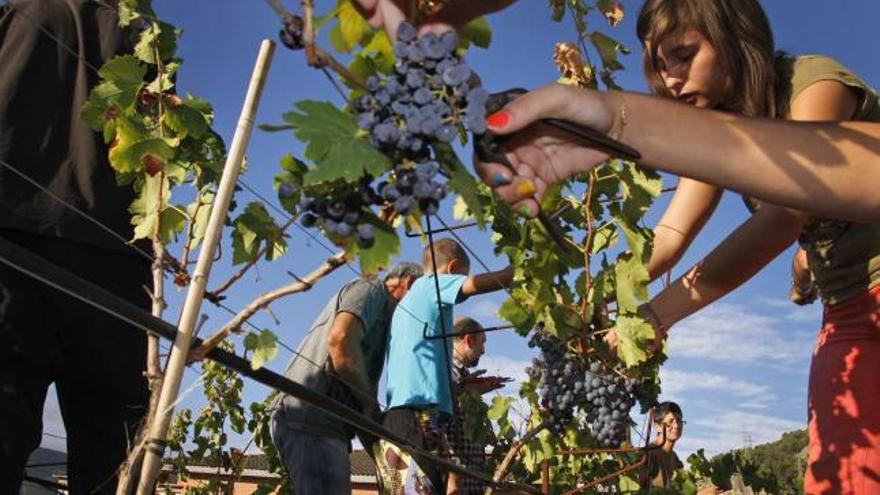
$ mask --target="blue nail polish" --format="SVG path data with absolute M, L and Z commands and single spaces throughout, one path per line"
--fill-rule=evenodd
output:
M 511 183 L 511 180 L 504 174 L 500 172 L 499 172 L 495 174 L 494 178 L 494 182 L 496 186 L 500 186 L 507 185 Z

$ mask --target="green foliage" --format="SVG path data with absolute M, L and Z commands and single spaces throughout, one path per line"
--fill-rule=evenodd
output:
M 459 34 L 464 48 L 466 48 L 471 44 L 475 45 L 486 50 L 490 46 L 492 39 L 492 32 L 488 22 L 483 16 L 468 23 L 459 30 Z
M 297 111 L 284 114 L 283 119 L 289 126 L 267 127 L 263 125 L 263 130 L 276 130 L 291 128 L 298 139 L 306 144 L 305 158 L 315 163 L 315 167 L 306 172 L 304 182 L 307 186 L 337 181 L 356 182 L 365 175 L 377 177 L 390 168 L 390 161 L 388 157 L 374 149 L 363 136 L 352 115 L 338 109 L 330 103 L 306 100 L 296 104 Z
M 372 246 L 366 249 L 361 248 L 356 242 L 349 243 L 345 246 L 347 253 L 354 257 L 359 257 L 361 272 L 368 275 L 376 273 L 380 270 L 388 267 L 392 258 L 400 251 L 400 239 L 393 228 L 373 214 L 369 212 L 366 216 L 367 221 L 374 226 L 375 240 Z
M 807 433 L 804 429 L 785 433 L 779 440 L 751 448 L 735 450 L 714 456 L 710 459 L 706 458 L 704 451 L 700 449 L 688 458 L 689 469 L 686 477 L 710 482 L 720 489 L 729 490 L 732 486 L 731 476 L 740 476 L 744 484 L 756 491 L 764 490 L 768 493 L 784 495 L 797 495 L 803 493 L 803 479 L 806 466 L 806 457 L 805 450 L 808 443 Z
M 264 329 L 258 333 L 249 333 L 245 338 L 243 342 L 245 349 L 251 352 L 251 367 L 255 370 L 260 368 L 277 356 L 278 350 L 278 340 L 276 335 L 268 329 Z
M 293 156 L 288 154 L 281 158 L 281 171 L 275 177 L 273 184 L 278 193 L 279 201 L 284 209 L 293 216 L 298 214 L 298 204 L 302 196 L 302 191 L 304 183 L 304 177 L 308 169 L 307 165 Z
M 658 393 L 657 367 L 662 357 L 649 358 L 646 348 L 654 339 L 654 329 L 640 317 L 638 306 L 648 298 L 646 267 L 651 251 L 651 232 L 643 224 L 643 216 L 661 189 L 659 176 L 632 163 L 617 161 L 547 191 L 541 206 L 550 213 L 567 204 L 570 208 L 553 220 L 571 241 L 564 250 L 541 224 L 518 217 L 474 178 L 450 145 L 433 145 L 433 152 L 458 197 L 457 214 L 475 219 L 482 229 L 490 225 L 497 254 L 507 256 L 515 268 L 515 283 L 498 313 L 524 335 L 538 327 L 567 341 L 570 350 L 588 361 L 601 359 L 618 372 L 641 379 L 646 388 Z M 110 62 L 81 115 L 114 146 L 110 158 L 120 183 L 131 184 L 139 195 L 132 208 L 137 239 L 155 236 L 164 243 L 186 231 L 190 246 L 197 246 L 203 237 L 226 148 L 211 127 L 214 113 L 207 103 L 192 96 L 173 96 L 178 29 L 157 20 L 146 0 L 123 0 L 120 7 L 122 21 L 145 26 L 134 55 Z M 273 182 L 284 210 L 295 217 L 303 194 L 359 183 L 365 176 L 378 181 L 392 168 L 392 159 L 373 148 L 349 111 L 329 103 L 305 100 L 283 115 L 283 125 L 261 127 L 268 131 L 290 130 L 304 145 L 302 161 L 290 155 L 283 157 Z M 175 420 L 175 448 L 183 453 L 186 437 L 192 438 L 188 457 L 210 458 L 217 465 L 235 469 L 236 453 L 227 446 L 226 430 L 251 433 L 256 444 L 266 453 L 275 472 L 284 473 L 268 433 L 271 398 L 244 408 L 241 403 L 241 377 L 205 362 L 205 392 L 208 404 L 196 417 L 188 411 Z M 596 447 L 588 430 L 572 428 L 559 438 L 545 431 L 527 442 L 511 475 L 519 480 L 536 481 L 543 461 L 549 461 L 553 487 L 570 487 L 619 468 L 621 459 L 605 454 L 574 456 L 560 454 L 564 450 Z M 371 29 L 355 10 L 351 0 L 338 0 L 330 13 L 314 21 L 327 34 L 335 51 L 344 54 L 350 71 L 361 79 L 395 69 L 391 44 L 384 31 Z M 602 16 L 613 28 L 624 13 L 617 0 L 550 0 L 551 15 L 555 20 L 572 19 L 580 47 L 599 56 L 601 71 L 588 64 L 584 72 L 599 73 L 606 87 L 616 88 L 613 75 L 624 68 L 617 58 L 628 50 L 607 34 L 592 29 L 591 11 Z M 490 466 L 530 427 L 536 427 L 542 419 L 534 383 L 526 381 L 519 394 L 530 407 L 522 421 L 513 418 L 514 399 L 497 396 L 488 406 L 477 396 L 461 396 L 473 419 L 466 427 L 496 448 Z M 262 204 L 250 203 L 231 222 L 234 265 L 253 261 L 264 247 L 267 261 L 279 258 L 288 248 L 283 230 Z M 397 222 L 387 211 L 365 215 L 375 230 L 375 242 L 367 250 L 346 239 L 327 237 L 360 261 L 362 272 L 372 274 L 387 266 L 401 245 L 395 225 L 417 226 L 419 213 Z M 248 335 L 243 342 L 255 369 L 263 365 L 277 354 L 277 338 L 269 330 Z M 461 51 L 473 45 L 486 49 L 493 39 L 486 19 L 479 19 L 461 29 Z M 196 188 L 185 206 L 173 206 L 176 187 L 184 183 Z M 619 341 L 616 357 L 601 339 L 612 326 Z M 634 488 L 630 478 L 609 481 L 603 489 L 625 491 Z M 352 99 L 363 93 L 356 82 L 347 81 Z
M 252 202 L 246 206 L 245 210 L 233 222 L 234 229 L 232 235 L 233 256 L 232 261 L 234 265 L 249 262 L 257 258 L 262 248 L 266 248 L 265 259 L 271 261 L 280 257 L 286 252 L 287 244 L 284 233 L 262 203 Z

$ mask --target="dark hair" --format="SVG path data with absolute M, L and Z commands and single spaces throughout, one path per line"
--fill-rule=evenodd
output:
M 467 332 L 465 335 L 456 335 L 455 339 L 462 339 L 467 335 L 478 333 L 484 329 L 477 321 L 469 317 L 463 316 L 456 319 L 454 323 L 454 333 L 459 334 Z
M 668 413 L 670 413 L 679 418 L 683 417 L 682 411 L 679 405 L 674 402 L 666 401 L 668 402 L 663 402 L 657 405 L 653 408 L 653 421 L 659 424 Z
M 433 252 L 436 258 L 436 264 L 439 266 L 447 264 L 450 261 L 455 259 L 459 260 L 469 267 L 470 261 L 468 254 L 460 244 L 454 240 L 449 238 L 436 240 L 433 244 Z M 424 250 L 422 260 L 425 271 L 432 271 L 432 248 L 429 244 Z
M 643 47 L 643 63 L 646 77 L 652 93 L 663 96 L 670 96 L 660 74 L 657 51 L 659 43 L 665 36 L 691 29 L 700 32 L 717 51 L 722 70 L 726 76 L 725 93 L 718 109 L 747 115 L 773 118 L 781 116 L 782 97 L 778 90 L 780 75 L 779 66 L 783 59 L 782 54 L 775 53 L 774 41 L 768 18 L 757 0 L 646 0 L 639 14 L 637 22 L 637 33 Z

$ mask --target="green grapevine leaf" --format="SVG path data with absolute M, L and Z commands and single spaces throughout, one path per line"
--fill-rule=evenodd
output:
M 342 180 L 353 183 L 366 174 L 378 177 L 390 167 L 391 163 L 387 156 L 379 152 L 360 136 L 359 130 L 353 116 L 338 109 L 330 103 L 306 100 L 295 105 L 299 112 L 289 112 L 283 116 L 284 120 L 293 126 L 296 137 L 306 144 L 305 157 L 316 163 L 316 167 L 312 169 L 306 174 L 304 184 L 311 185 Z
M 338 30 L 338 34 L 332 34 L 333 40 L 333 48 L 340 52 L 348 53 L 364 41 L 364 39 L 371 29 L 360 13 L 355 8 L 350 0 L 341 0 L 335 9 L 336 15 L 339 21 L 337 26 L 333 28 L 333 32 Z
M 514 299 L 508 298 L 503 302 L 498 311 L 498 316 L 516 327 L 520 332 L 527 333 L 535 326 L 535 320 L 533 316 L 523 308 L 521 304 Z
M 192 231 L 192 243 L 191 248 L 197 247 L 203 239 L 207 229 L 214 196 L 212 193 L 205 193 L 199 195 L 196 201 L 187 206 L 186 210 L 192 224 L 191 233 Z
M 264 329 L 258 333 L 249 333 L 244 340 L 244 348 L 253 352 L 251 359 L 251 367 L 255 370 L 259 369 L 277 356 L 278 350 L 278 340 L 275 334 L 268 329 Z
M 638 481 L 629 476 L 624 475 L 619 477 L 618 487 L 622 493 L 634 493 L 639 491 L 641 487 L 638 482 Z
M 488 22 L 484 16 L 473 20 L 458 30 L 460 37 L 465 48 L 471 43 L 477 46 L 484 49 L 488 48 L 492 40 L 492 32 Z
M 279 195 L 279 200 L 283 208 L 292 215 L 298 214 L 297 207 L 302 195 L 302 188 L 304 177 L 308 170 L 306 164 L 287 153 L 281 160 L 281 167 L 282 171 L 277 174 L 274 179 L 273 184 Z
M 641 302 L 648 299 L 648 293 L 647 286 L 649 278 L 647 269 L 643 262 L 631 253 L 625 253 L 618 256 L 615 266 L 616 286 L 616 291 L 618 310 L 619 314 L 634 313 Z
M 187 218 L 184 212 L 177 207 L 168 206 L 162 212 L 160 218 L 160 239 L 163 244 L 168 244 L 172 242 L 176 235 L 180 234 L 185 229 Z
M 623 166 L 620 172 L 621 184 L 624 200 L 624 212 L 631 223 L 635 225 L 647 211 L 656 197 L 660 195 L 662 188 L 662 179 L 658 173 L 631 162 L 623 162 Z
M 186 99 L 180 100 L 178 105 L 165 105 L 165 123 L 173 130 L 180 134 L 180 138 L 190 136 L 196 139 L 203 137 L 208 130 L 213 116 L 213 109 L 209 103 L 203 100 L 187 95 Z
M 493 397 L 491 405 L 487 413 L 488 418 L 493 421 L 498 421 L 502 418 L 506 417 L 513 401 L 512 397 L 499 396 Z
M 604 68 L 608 71 L 616 71 L 624 68 L 617 58 L 618 53 L 628 54 L 629 50 L 617 41 L 598 31 L 590 33 L 589 38 L 599 54 Z
M 158 21 L 152 23 L 141 33 L 140 38 L 134 49 L 134 53 L 138 59 L 148 64 L 154 65 L 157 63 L 156 54 L 157 44 L 161 61 L 165 61 L 171 59 L 174 55 L 177 49 L 177 38 L 182 31 L 167 23 Z
M 627 315 L 618 317 L 616 322 L 615 331 L 617 338 L 617 353 L 621 360 L 629 367 L 636 366 L 647 360 L 648 356 L 644 349 L 646 345 L 653 342 L 655 336 L 655 332 L 653 326 L 639 316 L 634 316 Z
M 624 214 L 619 205 L 615 203 L 609 206 L 609 211 L 612 217 L 617 220 L 617 225 L 623 233 L 628 245 L 629 249 L 640 263 L 646 264 L 650 257 L 650 242 L 653 236 L 652 231 L 647 228 L 641 227 L 634 223 L 631 216 Z
M 482 230 L 485 225 L 485 219 L 478 184 L 474 177 L 468 171 L 458 158 L 452 147 L 447 144 L 441 144 L 439 143 L 434 145 L 437 160 L 441 165 L 449 174 L 449 184 L 452 189 L 460 195 L 467 206 L 469 211 L 474 215 L 474 219 Z
M 358 55 L 368 57 L 379 71 L 385 73 L 389 73 L 394 69 L 395 59 L 391 42 L 386 32 L 383 30 L 375 32 L 370 41 Z
M 104 81 L 95 87 L 89 100 L 91 104 L 103 109 L 113 106 L 123 111 L 127 111 L 134 106 L 138 95 L 144 84 L 143 78 L 146 74 L 147 69 L 139 63 L 135 57 L 128 55 L 114 57 L 99 69 L 99 75 Z M 85 113 L 93 114 L 94 110 Z M 92 123 L 91 119 L 86 122 Z
M 594 232 L 594 235 L 591 248 L 591 254 L 595 255 L 599 252 L 613 247 L 617 244 L 619 236 L 617 227 L 613 224 L 607 224 Z
M 109 154 L 110 163 L 113 168 L 119 172 L 136 172 L 142 170 L 144 166 L 143 161 L 148 154 L 160 158 L 166 162 L 172 158 L 174 154 L 174 149 L 169 146 L 164 139 L 151 137 L 132 142 L 128 142 L 121 138 L 122 134 L 120 134 L 120 140 L 118 144 L 112 148 Z
M 116 137 L 116 123 L 114 115 L 123 111 L 119 108 L 118 98 L 122 93 L 115 84 L 108 82 L 103 82 L 93 88 L 91 93 L 81 110 L 80 116 L 94 131 L 102 131 L 105 143 L 109 143 Z
M 133 240 L 144 239 L 151 239 L 156 231 L 156 224 L 159 220 L 159 211 L 164 212 L 169 194 L 169 182 L 158 175 L 154 177 L 147 176 L 139 180 L 137 190 L 138 194 L 128 210 L 132 213 L 132 223 L 135 227 Z M 161 197 L 163 203 L 159 203 Z
M 346 251 L 352 256 L 359 256 L 360 260 L 361 271 L 365 274 L 375 274 L 380 270 L 388 267 L 392 258 L 399 253 L 400 245 L 400 240 L 395 230 L 372 213 L 363 215 L 374 228 L 375 236 L 374 244 L 369 249 L 363 249 L 358 246 L 356 242 L 349 243 L 346 247 Z
M 262 203 L 252 202 L 246 207 L 244 212 L 233 221 L 233 264 L 236 265 L 250 261 L 256 257 L 265 242 L 269 247 L 265 255 L 266 260 L 271 261 L 281 256 L 286 252 L 287 244 L 282 231 L 269 214 Z
M 146 90 L 153 94 L 165 93 L 173 89 L 175 85 L 174 83 L 175 79 L 174 76 L 181 65 L 180 61 L 174 60 L 167 62 L 164 66 L 164 70 L 161 77 L 157 74 L 156 78 L 146 86 Z

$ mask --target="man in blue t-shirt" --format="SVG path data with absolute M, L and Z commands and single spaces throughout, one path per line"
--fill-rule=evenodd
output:
M 383 421 L 384 425 L 413 444 L 429 451 L 439 451 L 443 442 L 444 428 L 453 415 L 452 395 L 450 385 L 450 364 L 452 357 L 452 342 L 440 336 L 453 333 L 453 306 L 473 295 L 504 289 L 512 282 L 513 268 L 469 277 L 470 261 L 465 249 L 452 239 L 440 239 L 424 250 L 422 263 L 425 275 L 414 282 L 406 296 L 401 300 L 392 318 L 387 363 L 387 398 L 388 410 Z M 394 463 L 380 463 L 380 472 L 387 487 L 412 486 L 430 493 L 444 493 L 443 473 L 427 462 L 413 463 L 408 455 L 392 444 L 382 441 L 377 459 L 384 460 L 396 458 Z

